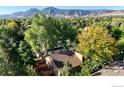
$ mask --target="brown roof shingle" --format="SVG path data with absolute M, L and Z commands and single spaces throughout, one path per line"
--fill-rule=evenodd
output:
M 74 67 L 81 65 L 82 61 L 76 56 L 74 52 L 73 52 L 69 54 L 65 53 L 54 54 L 50 55 L 53 60 L 53 61 L 56 65 L 59 69 L 60 68 L 64 66 L 64 64 L 68 62 L 68 60 L 71 64 L 73 68 Z

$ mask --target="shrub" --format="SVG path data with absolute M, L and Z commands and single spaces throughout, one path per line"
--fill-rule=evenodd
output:
M 71 65 L 68 61 L 65 65 L 64 63 L 64 67 L 60 70 L 60 74 L 63 76 L 70 76 L 71 75 L 72 67 L 71 69 Z
M 35 70 L 32 65 L 27 65 L 26 67 L 26 71 L 28 76 L 37 76 L 37 74 Z

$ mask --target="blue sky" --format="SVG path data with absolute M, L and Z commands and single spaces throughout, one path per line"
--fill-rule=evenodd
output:
M 0 6 L 0 15 L 3 14 L 10 14 L 14 12 L 26 11 L 27 10 L 31 8 L 36 8 L 41 10 L 42 9 L 46 7 L 44 6 L 45 7 L 41 6 Z M 85 10 L 94 9 L 105 9 L 118 10 L 124 10 L 124 6 L 55 6 L 56 8 L 65 9 L 87 9 Z

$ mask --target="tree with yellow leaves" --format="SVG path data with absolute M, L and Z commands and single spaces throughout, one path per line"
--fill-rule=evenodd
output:
M 83 30 L 81 31 L 80 32 L 78 35 L 79 44 L 77 49 L 80 53 L 81 52 L 85 59 L 89 60 L 90 61 L 100 62 L 102 61 L 106 62 L 105 61 L 107 62 L 111 60 L 112 58 L 112 57 L 117 50 L 116 47 L 116 40 L 113 38 L 112 37 L 105 28 L 96 26 L 92 26 L 88 27 L 88 29 L 84 31 Z
M 12 21 L 7 24 L 7 27 L 11 30 L 17 30 L 19 28 L 17 24 L 13 19 Z
M 111 60 L 112 62 L 112 57 L 117 51 L 116 44 L 117 40 L 114 39 L 111 34 L 108 34 L 108 31 L 104 28 L 100 26 L 89 26 L 91 27 L 87 27 L 87 29 L 83 30 L 84 29 L 80 29 L 78 36 L 78 39 L 79 43 L 77 49 L 83 56 L 83 63 L 81 67 L 82 67 L 81 72 L 80 71 L 79 75 L 90 75 L 101 68 L 102 67 L 109 63 Z

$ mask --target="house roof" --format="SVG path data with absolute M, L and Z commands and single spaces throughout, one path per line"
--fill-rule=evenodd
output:
M 53 60 L 53 61 L 56 65 L 59 69 L 60 68 L 63 67 L 65 63 L 70 62 L 72 66 L 72 67 L 76 67 L 80 65 L 81 65 L 82 61 L 78 58 L 74 52 L 70 52 L 72 53 L 62 53 L 54 54 L 50 55 Z

